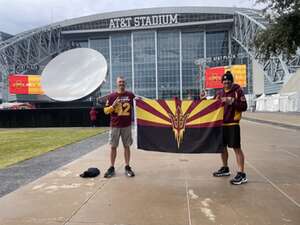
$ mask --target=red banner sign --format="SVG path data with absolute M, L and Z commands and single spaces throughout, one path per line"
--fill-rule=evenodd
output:
M 221 82 L 222 75 L 225 73 L 225 68 L 223 67 L 214 67 L 210 68 L 207 68 L 205 71 L 205 87 L 208 88 L 222 88 L 223 86 Z
M 221 80 L 223 75 L 226 71 L 230 71 L 232 73 L 234 78 L 234 82 L 238 84 L 242 87 L 246 87 L 246 65 L 234 65 L 230 66 L 214 67 L 213 67 L 205 69 L 205 87 L 208 88 L 223 88 L 223 86 Z
M 37 75 L 24 75 L 14 74 L 10 74 L 8 78 L 9 82 L 9 92 L 12 94 L 44 94 L 43 90 L 41 89 L 41 85 L 40 80 L 41 76 Z

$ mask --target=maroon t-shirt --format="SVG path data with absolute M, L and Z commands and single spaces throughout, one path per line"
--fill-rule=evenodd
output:
M 214 99 L 220 99 L 223 97 L 230 97 L 234 98 L 234 101 L 232 105 L 224 105 L 224 124 L 233 123 L 238 123 L 240 119 L 241 118 L 235 118 L 236 114 L 236 112 L 242 112 L 247 110 L 247 104 L 243 91 L 239 85 L 237 84 L 233 84 L 232 88 L 227 92 L 226 93 L 224 89 L 219 90 L 216 95 Z
M 90 114 L 90 119 L 91 121 L 95 121 L 97 118 L 97 111 L 95 110 L 91 110 L 89 114 Z
M 119 97 L 120 103 L 116 108 L 115 112 L 111 113 L 110 122 L 111 120 L 111 127 L 126 127 L 131 125 L 132 112 L 133 106 L 133 100 L 135 96 L 132 92 L 126 91 L 122 93 L 115 92 L 109 95 L 106 103 L 106 107 L 111 106 L 115 100 Z

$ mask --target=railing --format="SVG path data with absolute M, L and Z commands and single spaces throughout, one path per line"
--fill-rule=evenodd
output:
M 234 21 L 233 38 L 239 45 L 243 47 L 246 52 L 260 65 L 263 71 L 265 76 L 270 83 L 276 83 L 280 84 L 284 83 L 295 73 L 296 69 L 300 67 L 300 54 L 297 54 L 290 59 L 288 59 L 282 55 L 274 56 L 268 59 L 261 58 L 257 50 L 254 46 L 253 43 L 254 38 L 260 30 L 264 30 L 267 28 L 268 24 L 257 11 L 246 10 L 248 11 L 239 11 L 235 13 L 234 17 Z
M 22 73 L 31 72 L 34 70 L 39 70 L 39 66 L 45 62 L 49 61 L 55 54 L 57 54 L 63 50 L 64 43 L 63 43 L 60 35 L 61 33 L 61 28 L 58 26 L 48 26 L 41 28 L 22 33 L 5 41 L 0 43 L 0 73 L 2 74 L 3 86 L 2 94 L 3 96 L 3 102 L 7 102 L 9 97 L 7 87 L 8 89 L 7 78 L 8 74 L 13 73 Z M 41 72 L 39 71 L 33 71 L 36 72 Z

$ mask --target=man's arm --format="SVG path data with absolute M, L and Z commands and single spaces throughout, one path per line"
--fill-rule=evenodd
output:
M 207 93 L 205 89 L 204 88 L 201 92 L 200 96 L 200 100 L 207 100 Z
M 236 97 L 234 100 L 233 104 L 237 111 L 243 112 L 247 110 L 247 102 L 244 94 L 242 90 L 243 89 L 239 89 L 236 93 L 237 96 Z
M 215 100 L 221 100 L 219 91 L 217 91 L 213 98 Z
M 109 105 L 108 101 L 107 100 L 106 107 L 104 107 L 104 112 L 105 114 L 109 114 L 113 112 L 114 110 L 114 108 L 113 107 Z
M 106 107 L 104 108 L 104 112 L 105 114 L 109 114 L 115 111 L 115 108 L 116 106 L 119 102 L 119 98 L 115 99 L 115 100 L 111 105 L 111 101 L 110 98 L 109 98 L 106 103 Z

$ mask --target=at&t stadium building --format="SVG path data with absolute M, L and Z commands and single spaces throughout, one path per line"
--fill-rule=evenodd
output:
M 12 74 L 40 74 L 47 63 L 58 54 L 71 48 L 84 47 L 99 50 L 105 57 L 109 67 L 105 84 L 95 93 L 94 97 L 104 96 L 115 89 L 115 80 L 117 76 L 122 74 L 126 79 L 128 88 L 138 95 L 150 98 L 165 99 L 176 97 L 184 99 L 191 95 L 198 95 L 204 84 L 204 71 L 206 67 L 225 66 L 245 63 L 247 70 L 245 93 L 251 98 L 255 96 L 277 94 L 295 74 L 300 63 L 298 54 L 288 60 L 281 56 L 277 56 L 270 59 L 260 59 L 256 50 L 251 43 L 258 32 L 267 28 L 268 24 L 262 16 L 260 11 L 242 8 L 206 7 L 168 7 L 131 10 L 97 14 L 63 21 L 20 33 L 0 43 L 0 65 L 2 92 L 2 101 L 47 101 L 47 97 L 40 95 L 11 95 L 8 90 L 7 75 Z

